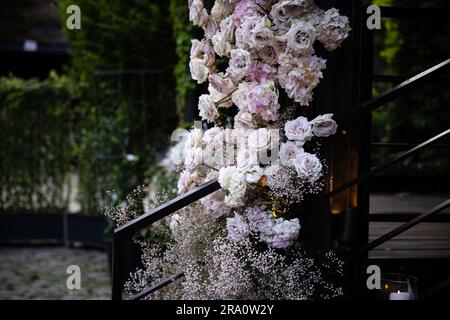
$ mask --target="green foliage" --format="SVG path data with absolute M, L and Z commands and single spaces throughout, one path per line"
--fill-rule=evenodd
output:
M 12 76 L 0 79 L 0 121 L 1 135 L 0 144 L 1 154 L 0 161 L 1 175 L 0 208 L 9 211 L 43 211 L 48 212 L 66 209 L 68 202 L 69 182 L 74 145 L 73 135 L 74 105 L 78 98 L 78 94 L 68 78 L 51 73 L 49 78 L 44 81 L 19 79 Z
M 58 5 L 62 18 L 67 16 L 65 11 L 68 5 L 73 4 L 78 5 L 81 9 L 81 30 L 68 30 L 63 26 L 65 33 L 69 39 L 72 62 L 71 70 L 73 76 L 80 79 L 83 84 L 91 84 L 94 71 L 98 69 L 109 69 L 113 70 L 124 69 L 159 69 L 165 72 L 167 84 L 173 83 L 172 71 L 175 60 L 174 45 L 172 38 L 171 21 L 166 0 L 119 0 L 115 1 L 103 0 L 59 0 Z
M 173 27 L 172 25 L 176 46 L 177 63 L 175 64 L 174 71 L 176 82 L 177 101 L 178 113 L 181 119 L 183 119 L 187 99 L 189 94 L 192 93 L 195 88 L 195 84 L 191 77 L 189 70 L 188 71 L 189 56 L 193 31 L 193 26 L 189 21 L 189 11 L 185 0 L 170 0 L 170 11 Z
M 374 141 L 393 142 L 418 143 L 435 135 L 448 128 L 450 121 L 450 114 L 445 109 L 450 103 L 450 93 L 448 89 L 450 82 L 448 76 L 443 75 L 442 79 L 424 83 L 414 90 L 374 113 Z M 450 57 L 449 44 L 450 23 L 449 19 L 438 22 L 434 19 L 404 19 L 398 20 L 384 19 L 381 56 L 385 74 L 411 76 L 420 72 Z M 402 166 L 395 168 L 393 172 L 411 176 L 424 175 L 436 175 L 447 176 L 450 171 L 450 162 L 447 150 L 439 148 L 421 151 L 419 155 L 405 162 Z M 448 3 L 443 0 L 430 1 L 412 0 L 388 1 L 393 5 L 404 7 L 429 7 L 440 8 Z M 385 160 L 393 154 L 393 149 L 378 149 L 374 154 L 374 161 L 378 163 Z M 393 84 L 377 84 L 374 91 L 379 93 L 391 88 Z
M 70 42 L 70 51 L 72 63 L 68 70 L 70 77 L 79 84 L 83 95 L 79 110 L 80 119 L 79 142 L 80 201 L 84 212 L 98 212 L 106 191 L 114 190 L 117 203 L 124 200 L 126 194 L 136 186 L 148 182 L 147 170 L 154 165 L 169 143 L 170 134 L 176 126 L 178 121 L 176 112 L 174 68 L 176 63 L 175 46 L 172 35 L 172 24 L 168 0 L 120 0 L 114 1 L 100 0 L 96 1 L 84 0 L 59 0 L 58 5 L 62 16 L 66 16 L 65 9 L 70 4 L 77 4 L 81 9 L 81 30 L 72 31 L 64 30 Z M 158 73 L 148 71 L 157 69 Z
M 89 104 L 89 100 L 84 101 L 84 105 L 80 107 L 81 126 L 80 131 L 80 149 L 79 164 L 83 210 L 90 212 L 98 212 L 98 204 L 102 202 L 106 191 L 113 191 L 118 202 L 123 200 L 127 194 L 138 185 L 147 184 L 152 175 L 148 168 L 152 168 L 161 157 L 170 142 L 170 135 L 176 124 L 175 112 L 168 113 L 167 96 L 159 76 L 139 74 L 121 79 L 121 76 L 113 77 L 108 77 L 95 83 L 95 91 L 100 92 L 95 98 L 95 104 Z
M 69 41 L 71 63 L 66 68 L 67 76 L 62 77 L 52 74 L 49 79 L 40 82 L 36 80 L 26 81 L 14 78 L 3 79 L 1 84 L 2 132 L 11 138 L 1 141 L 8 156 L 2 160 L 2 169 L 9 174 L 2 174 L 2 205 L 11 209 L 41 211 L 66 209 L 68 199 L 67 195 L 68 177 L 72 171 L 79 177 L 78 196 L 84 213 L 99 213 L 106 191 L 112 190 L 117 202 L 122 201 L 127 193 L 136 186 L 154 181 L 159 172 L 156 164 L 169 144 L 170 134 L 178 122 L 177 113 L 183 115 L 186 99 L 195 86 L 187 70 L 192 33 L 192 27 L 188 20 L 188 9 L 184 0 L 113 0 L 58 0 L 57 4 L 61 17 L 62 28 Z M 18 21 L 35 21 L 24 16 L 25 8 L 30 8 L 37 4 L 32 0 L 18 0 L 20 6 L 14 7 L 11 1 L 7 0 L 2 7 L 9 8 L 8 13 Z M 65 29 L 66 7 L 72 3 L 81 7 L 81 30 L 69 30 Z M 11 141 L 20 141 L 19 147 Z M 155 74 L 148 70 L 159 70 Z M 39 122 L 49 125 L 39 126 Z

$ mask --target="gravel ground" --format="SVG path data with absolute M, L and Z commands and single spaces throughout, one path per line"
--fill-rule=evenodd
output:
M 103 300 L 111 298 L 110 280 L 106 253 L 94 250 L 74 249 L 59 247 L 0 247 L 0 300 L 32 299 L 59 300 L 77 300 L 94 299 Z M 81 290 L 68 290 L 66 284 L 66 280 L 71 275 L 66 273 L 66 268 L 71 265 L 78 265 L 81 270 Z

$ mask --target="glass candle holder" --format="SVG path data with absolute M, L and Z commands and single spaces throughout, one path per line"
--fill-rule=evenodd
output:
M 387 274 L 381 274 L 381 290 L 382 299 L 389 300 L 417 300 L 418 294 L 418 280 L 415 276 L 403 274 L 395 273 L 391 273 Z

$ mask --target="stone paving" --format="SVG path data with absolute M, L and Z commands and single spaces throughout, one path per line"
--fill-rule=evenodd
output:
M 32 299 L 53 300 L 83 300 L 88 299 L 103 300 L 111 298 L 111 285 L 108 267 L 107 255 L 103 252 L 94 250 L 77 249 L 56 247 L 0 247 L 0 300 Z M 78 265 L 81 270 L 81 290 L 68 290 L 66 284 L 67 278 L 71 275 L 66 273 L 66 268 L 71 265 Z

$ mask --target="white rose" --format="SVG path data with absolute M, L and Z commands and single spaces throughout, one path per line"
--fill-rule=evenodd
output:
M 287 41 L 288 47 L 302 54 L 310 54 L 313 49 L 313 45 L 316 38 L 314 31 L 314 27 L 308 22 L 303 21 L 299 20 L 294 20 L 289 31 L 285 34 Z
M 253 115 L 249 112 L 244 110 L 240 110 L 236 115 L 234 119 L 234 127 L 238 129 L 242 128 L 245 129 L 251 129 L 256 127 L 256 126 L 253 119 Z
M 191 172 L 187 170 L 184 170 L 181 174 L 179 178 L 177 186 L 178 188 L 178 193 L 181 194 L 185 193 L 202 182 L 197 172 Z
M 217 108 L 228 108 L 232 106 L 233 106 L 233 102 L 230 96 L 215 89 L 215 88 L 210 81 L 208 87 L 208 91 L 213 101 L 219 102 L 216 105 Z
M 215 89 L 226 95 L 228 95 L 232 93 L 236 88 L 236 86 L 230 78 L 229 75 L 221 73 L 214 73 L 216 74 L 212 74 L 209 78 L 210 83 L 214 88 Z
M 198 84 L 204 83 L 208 80 L 209 70 L 209 69 L 203 60 L 198 58 L 193 58 L 192 60 L 191 58 L 189 65 L 192 78 L 192 79 L 196 80 Z
M 204 24 L 202 26 L 206 38 L 209 39 L 216 33 L 219 27 L 216 21 L 213 17 L 209 16 L 206 20 Z
M 267 45 L 259 50 L 258 53 L 259 56 L 262 61 L 270 65 L 275 65 L 277 62 L 277 52 L 275 48 L 271 45 Z
M 202 146 L 202 141 L 203 133 L 201 129 L 197 128 L 193 128 L 188 134 L 185 141 L 184 146 L 184 151 L 185 153 L 194 148 L 201 148 Z
M 241 80 L 242 78 L 246 77 L 250 70 L 252 62 L 251 56 L 249 52 L 245 50 L 239 49 L 235 49 L 231 51 L 231 57 L 227 71 L 237 81 Z
M 228 17 L 232 14 L 234 10 L 234 6 L 226 1 L 215 1 L 215 2 L 211 10 L 211 15 L 215 20 L 220 21 Z
M 235 218 L 227 218 L 226 220 L 226 224 L 228 232 L 227 238 L 231 241 L 236 242 L 241 242 L 249 238 L 249 229 L 247 224 L 244 219 L 241 215 L 235 214 Z
M 237 90 L 232 93 L 232 100 L 235 105 L 241 110 L 246 111 L 248 111 L 248 98 L 250 91 L 252 87 L 249 82 L 241 82 L 238 87 Z
M 212 145 L 221 144 L 223 143 L 223 129 L 219 127 L 213 127 L 204 132 L 202 140 L 202 142 L 206 145 L 206 149 L 207 148 Z
M 255 26 L 252 30 L 251 32 L 252 36 L 252 47 L 255 48 L 259 49 L 269 45 L 274 37 L 274 35 L 273 31 L 269 28 L 270 26 L 270 21 L 267 17 L 263 17 Z
M 265 168 L 264 173 L 267 179 L 267 184 L 269 187 L 272 186 L 276 186 L 280 187 L 281 185 L 285 185 L 289 180 L 289 175 L 287 171 L 284 167 L 277 164 L 275 164 Z
M 223 160 L 224 152 L 224 134 L 223 129 L 217 127 L 213 127 L 205 132 L 203 136 L 203 143 L 205 147 L 203 154 L 203 163 L 211 167 L 219 167 L 223 164 L 224 158 Z
M 300 154 L 304 152 L 303 148 L 297 146 L 294 142 L 289 141 L 285 143 L 281 143 L 279 155 L 282 164 L 288 166 L 293 166 L 293 162 Z
M 248 50 L 250 49 L 250 45 L 252 40 L 252 31 L 258 23 L 260 19 L 259 17 L 255 15 L 256 16 L 250 16 L 246 17 L 246 18 L 240 27 L 236 29 L 235 34 L 235 38 L 236 46 L 241 49 Z
M 297 17 L 307 12 L 311 8 L 313 4 L 313 0 L 289 0 L 281 2 L 285 11 L 285 14 L 291 17 Z
M 272 45 L 277 55 L 281 55 L 281 54 L 285 53 L 287 46 L 287 42 L 285 38 L 283 37 L 275 37 L 272 43 Z
M 288 139 L 296 141 L 301 145 L 302 145 L 312 137 L 312 126 L 305 117 L 300 117 L 294 120 L 286 122 L 285 127 L 285 134 Z
M 320 137 L 328 137 L 335 134 L 337 130 L 337 126 L 336 122 L 332 119 L 333 115 L 334 114 L 325 114 L 317 117 L 310 122 L 312 126 L 312 131 L 315 136 Z
M 242 206 L 244 203 L 246 188 L 245 175 L 240 169 L 235 166 L 229 166 L 220 169 L 219 174 L 218 181 L 222 188 L 229 192 L 225 198 L 225 203 L 231 207 L 235 207 Z
M 322 170 L 322 166 L 321 162 L 316 155 L 305 152 L 301 154 L 293 161 L 294 167 L 299 177 L 303 178 L 310 182 L 315 182 L 320 178 Z
M 234 176 L 239 174 L 241 172 L 240 171 L 237 167 L 233 166 L 229 166 L 220 169 L 219 174 L 218 181 L 222 188 L 226 190 L 229 189 L 233 182 L 234 178 Z
M 274 24 L 278 26 L 279 27 L 285 27 L 288 23 L 289 25 L 290 19 L 291 17 L 286 13 L 286 9 L 284 5 L 286 1 L 282 1 L 282 2 L 277 3 L 273 6 L 271 10 L 270 15 Z
M 230 54 L 231 49 L 231 45 L 230 43 L 226 41 L 225 37 L 220 33 L 216 33 L 211 39 L 213 46 L 214 50 L 217 54 L 217 55 L 221 57 L 226 56 L 227 58 Z
M 204 24 L 208 18 L 208 14 L 205 8 L 204 9 L 203 1 L 201 0 L 193 0 L 190 2 L 189 11 L 189 20 L 195 25 L 200 26 L 204 25 Z
M 246 186 L 245 181 L 244 179 L 242 183 L 233 185 L 229 190 L 229 194 L 226 195 L 224 200 L 225 204 L 231 207 L 239 207 L 244 205 Z
M 215 64 L 215 54 L 214 49 L 211 43 L 206 39 L 204 39 L 200 41 L 196 39 L 191 40 L 191 42 L 190 59 L 197 58 L 203 60 L 206 66 L 211 67 Z
M 236 29 L 232 16 L 229 16 L 229 17 L 223 20 L 220 24 L 220 29 L 223 36 L 228 43 L 234 43 L 235 39 L 235 31 Z
M 184 162 L 185 168 L 191 170 L 195 169 L 195 168 L 203 163 L 203 152 L 201 148 L 193 148 L 186 152 Z
M 248 138 L 248 143 L 251 149 L 253 149 L 259 152 L 260 151 L 264 151 L 272 148 L 273 142 L 272 144 L 271 130 L 264 128 L 259 128 L 251 133 Z
M 211 123 L 215 121 L 215 119 L 219 117 L 219 114 L 215 104 L 210 95 L 203 94 L 205 95 L 200 95 L 198 108 L 200 117 L 204 120 Z
M 280 219 L 276 219 L 275 224 L 273 227 L 272 234 L 265 239 L 268 243 L 270 245 L 275 248 L 282 249 L 286 249 L 293 245 L 295 240 L 299 237 L 300 225 L 299 221 L 296 217 L 295 219 L 289 220 Z

